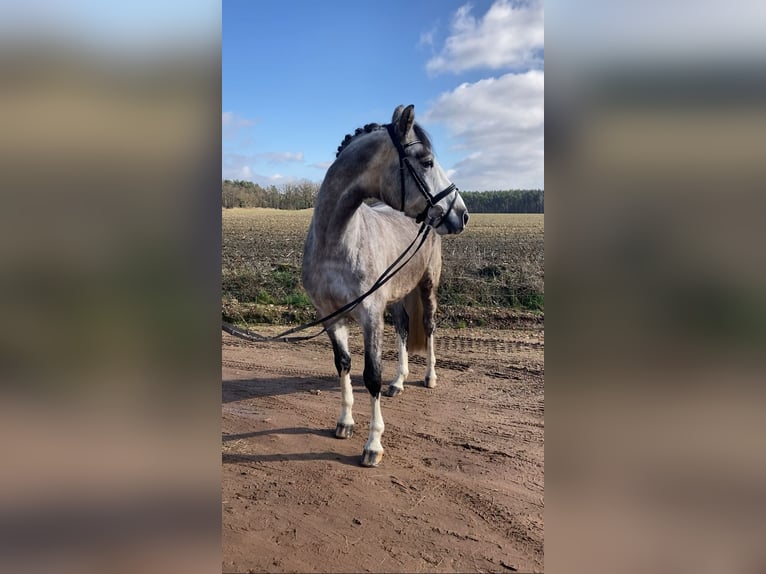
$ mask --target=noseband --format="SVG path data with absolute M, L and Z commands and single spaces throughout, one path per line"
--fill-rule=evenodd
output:
M 451 212 L 457 197 L 453 198 L 446 212 L 442 214 L 443 210 L 441 206 L 437 206 L 438 202 L 457 189 L 456 185 L 452 183 L 446 188 L 434 196 L 430 192 L 426 183 L 417 172 L 405 152 L 405 148 L 420 143 L 418 139 L 402 146 L 395 127 L 393 123 L 385 125 L 399 156 L 399 163 L 401 198 L 401 211 L 404 212 L 405 204 L 405 165 L 415 182 L 418 189 L 425 198 L 428 205 L 416 218 L 417 223 L 427 220 L 429 225 L 436 226 L 436 222 L 441 223 Z

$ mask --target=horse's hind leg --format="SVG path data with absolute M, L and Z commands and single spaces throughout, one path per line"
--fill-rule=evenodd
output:
M 376 467 L 380 462 L 383 455 L 383 448 L 381 442 L 381 438 L 385 428 L 380 406 L 381 392 L 381 370 L 383 323 L 383 315 L 382 310 L 380 313 L 368 314 L 367 320 L 363 323 L 365 352 L 364 383 L 371 396 L 371 409 L 370 432 L 362 454 L 361 465 L 369 467 Z
M 391 309 L 397 335 L 399 358 L 398 370 L 395 378 L 390 384 L 385 394 L 390 397 L 396 396 L 402 392 L 404 388 L 404 383 L 409 374 L 408 362 L 407 339 L 408 335 L 409 319 L 403 303 L 396 303 Z
M 352 414 L 353 402 L 354 402 L 350 376 L 351 359 L 348 349 L 348 331 L 344 320 L 331 326 L 327 331 L 333 346 L 335 365 L 340 379 L 341 393 L 341 410 L 334 434 L 338 438 L 348 438 L 353 435 L 354 427 L 354 420 Z
M 421 294 L 421 298 L 423 305 L 423 321 L 426 337 L 426 345 L 427 359 L 426 372 L 424 380 L 425 386 L 433 389 L 436 385 L 437 377 L 435 367 L 434 333 L 435 329 L 436 295 L 436 290 L 433 282 L 429 277 L 420 284 Z

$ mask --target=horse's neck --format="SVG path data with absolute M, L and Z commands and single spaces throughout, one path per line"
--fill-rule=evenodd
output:
M 347 149 L 333 165 L 328 172 L 325 179 L 330 185 L 323 185 L 317 198 L 314 217 L 315 230 L 322 240 L 333 241 L 349 233 L 356 233 L 360 224 L 359 209 L 365 199 L 374 198 L 383 200 L 377 173 L 380 168 L 379 154 L 385 149 L 389 136 L 384 130 L 361 136 L 358 142 Z M 361 172 L 359 166 L 366 166 Z
M 373 190 L 356 185 L 352 185 L 342 190 L 334 193 L 330 190 L 323 190 L 322 197 L 318 198 L 314 215 L 315 230 L 320 240 L 327 241 L 335 241 L 342 236 L 355 233 L 360 224 L 359 209 L 366 198 L 377 197 Z

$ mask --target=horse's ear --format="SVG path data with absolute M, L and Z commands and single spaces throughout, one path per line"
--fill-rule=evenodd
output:
M 391 122 L 392 124 L 396 124 L 400 117 L 402 112 L 404 109 L 404 105 L 401 105 L 397 106 L 393 113 Z
M 397 126 L 400 137 L 403 142 L 413 126 L 415 118 L 414 111 L 414 105 L 408 105 L 402 112 L 397 122 Z

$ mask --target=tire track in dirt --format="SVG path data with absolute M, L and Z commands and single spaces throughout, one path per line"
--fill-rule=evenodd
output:
M 511 511 L 506 507 L 500 504 L 496 504 L 492 498 L 457 483 L 442 481 L 435 486 L 441 488 L 447 497 L 463 499 L 468 507 L 478 516 L 507 537 L 521 543 L 533 554 L 542 555 L 543 551 L 543 538 L 542 525 L 534 525 L 519 518 L 520 513 Z
M 538 377 L 542 377 L 544 374 L 544 370 L 536 369 L 531 367 L 525 366 L 508 365 L 504 367 L 508 371 L 494 370 L 483 371 L 485 375 L 496 379 L 507 380 L 524 380 L 516 374 L 520 372 Z
M 451 449 L 464 454 L 477 456 L 476 460 L 469 462 L 494 463 L 503 458 L 504 463 L 510 464 L 517 470 L 528 470 L 532 467 L 542 470 L 542 466 L 537 459 L 528 453 L 526 446 L 516 446 L 512 449 L 498 450 L 475 443 L 475 435 L 458 437 L 442 438 L 425 432 L 413 432 L 410 437 L 397 432 L 397 437 L 392 431 L 386 439 L 393 445 L 408 447 L 415 447 L 418 443 L 416 438 L 433 444 L 446 449 Z M 533 440 L 521 440 L 528 445 L 534 444 Z M 432 462 L 425 462 L 426 467 L 432 466 Z M 518 440 L 518 436 L 513 437 Z
M 493 337 L 484 337 L 453 335 L 439 335 L 437 331 L 436 340 L 436 346 L 437 350 L 455 350 L 459 351 L 480 350 L 483 352 L 508 353 L 521 349 L 531 349 L 535 350 L 544 349 L 544 342 L 524 340 L 510 340 Z
M 483 493 L 471 486 L 467 486 L 460 480 L 452 479 L 449 475 L 428 470 L 428 462 L 421 472 L 429 476 L 431 488 L 441 491 L 448 498 L 465 500 L 469 509 L 507 538 L 524 541 L 532 553 L 542 554 L 543 540 L 542 523 L 539 528 L 533 527 L 530 534 L 530 524 L 518 518 L 519 509 L 511 510 L 505 505 L 496 501 L 492 493 Z M 442 441 L 437 437 L 423 433 L 418 433 L 418 437 L 444 446 L 460 448 L 479 458 L 482 462 L 491 464 L 495 462 L 495 457 L 501 457 L 518 469 L 528 469 L 530 464 L 535 465 L 537 461 L 523 455 L 521 451 L 510 453 L 499 451 L 492 451 L 481 446 L 453 441 Z M 516 484 L 542 495 L 543 485 L 535 480 L 524 479 L 522 474 L 522 479 L 514 480 Z M 542 497 L 538 503 L 530 500 L 525 504 L 526 512 L 533 514 L 543 512 Z
M 318 380 L 324 382 L 337 382 L 338 377 L 329 375 L 326 370 L 304 369 L 289 366 L 269 365 L 268 366 L 248 361 L 227 359 L 222 361 L 222 366 L 230 368 L 253 372 L 258 372 L 258 374 L 267 373 L 286 375 L 297 378 L 300 377 L 312 380 Z
M 462 360 L 446 357 L 442 353 L 449 352 L 475 353 L 501 355 L 510 355 L 515 351 L 523 349 L 544 350 L 544 342 L 509 340 L 496 337 L 482 337 L 455 335 L 436 335 L 437 369 L 447 369 L 458 372 L 468 372 L 477 368 L 477 364 L 469 359 Z M 486 375 L 500 380 L 519 380 L 518 372 L 543 377 L 544 369 L 522 364 L 518 365 L 502 365 L 502 369 L 488 369 L 482 370 Z M 269 350 L 276 344 L 285 344 L 276 342 L 252 342 L 229 337 L 224 340 L 224 347 Z M 398 351 L 392 348 L 393 329 L 387 325 L 388 336 L 384 338 L 383 360 L 398 363 Z M 361 338 L 360 333 L 352 333 L 349 342 L 349 349 L 352 355 L 364 355 L 364 346 L 358 342 Z M 311 347 L 314 351 L 328 350 L 328 361 L 332 362 L 332 354 L 326 341 L 312 341 L 303 342 L 309 344 L 302 348 Z M 409 362 L 420 367 L 426 367 L 426 357 L 410 353 Z M 307 373 L 294 373 L 280 370 L 281 374 L 314 376 L 313 372 Z M 239 367 L 231 365 L 235 368 L 250 368 L 244 365 Z
M 512 510 L 494 497 L 492 492 L 480 492 L 473 486 L 467 486 L 462 479 L 451 477 L 449 465 L 440 464 L 440 460 L 426 457 L 421 462 L 418 473 L 428 477 L 423 480 L 431 491 L 441 492 L 445 499 L 463 501 L 462 505 L 486 523 L 504 538 L 521 541 L 531 554 L 542 555 L 543 549 L 542 518 L 537 518 L 543 511 L 542 497 L 543 489 L 541 473 L 538 480 L 525 478 L 521 472 L 514 483 L 536 494 L 522 504 L 523 512 L 516 508 Z M 480 468 L 490 468 L 498 457 L 518 470 L 528 470 L 530 465 L 537 466 L 537 461 L 518 450 L 512 453 L 497 451 L 467 442 L 443 439 L 430 433 L 416 432 L 410 437 L 397 432 L 388 439 L 397 443 L 397 448 L 415 447 L 419 439 L 442 447 L 446 450 L 454 449 L 462 450 L 466 455 L 463 465 L 471 464 Z M 433 467 L 445 468 L 445 472 L 433 473 Z M 462 466 L 459 462 L 458 469 Z

